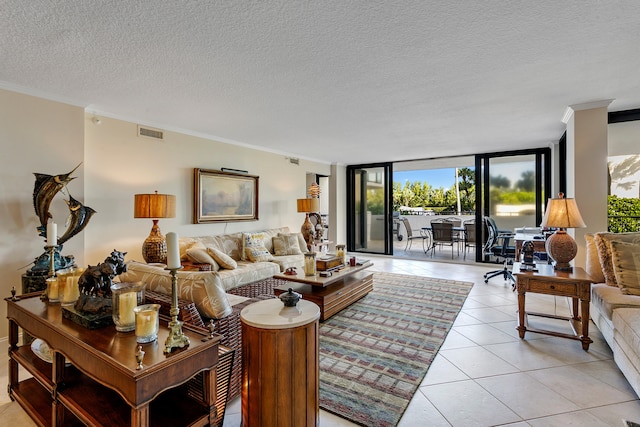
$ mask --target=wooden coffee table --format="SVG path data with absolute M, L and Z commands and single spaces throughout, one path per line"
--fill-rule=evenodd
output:
M 330 277 L 323 277 L 318 275 L 308 276 L 302 271 L 294 275 L 276 274 L 274 278 L 289 281 L 286 285 L 274 288 L 274 292 L 279 295 L 291 288 L 302 295 L 302 298 L 316 303 L 320 308 L 320 320 L 324 321 L 370 292 L 373 288 L 373 272 L 363 271 L 374 264 L 368 261 L 353 267 L 347 266 L 333 273 Z

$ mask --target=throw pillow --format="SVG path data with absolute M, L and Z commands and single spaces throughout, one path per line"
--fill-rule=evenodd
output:
M 207 251 L 213 258 L 222 268 L 231 269 L 237 269 L 237 262 L 232 258 L 220 250 L 215 248 L 209 247 Z
M 179 251 L 181 260 L 187 260 L 188 258 L 186 253 L 187 249 L 194 247 L 198 247 L 204 250 L 204 245 L 192 238 L 179 238 Z
M 599 258 L 594 235 L 590 233 L 585 235 L 586 245 L 586 271 L 595 283 L 605 283 L 605 279 L 603 274 L 603 270 Z
M 616 240 L 610 241 L 611 249 L 611 256 L 617 284 L 623 294 L 632 295 L 640 295 L 640 244 L 636 243 L 629 243 Z
M 258 246 L 254 247 L 249 247 L 245 248 L 245 254 L 247 259 L 253 262 L 264 262 L 273 260 L 273 255 L 263 246 Z
M 248 249 L 256 249 L 255 253 L 269 252 L 266 248 L 264 244 L 265 234 L 261 232 L 259 233 L 243 233 L 243 244 L 241 258 L 243 260 L 251 259 L 248 255 Z
M 617 283 L 611 258 L 611 240 L 615 240 L 633 243 L 640 243 L 640 233 L 636 232 L 626 233 L 616 233 L 600 232 L 595 234 L 595 238 L 598 254 L 606 284 L 612 286 L 617 286 Z
M 295 255 L 302 254 L 299 243 L 298 236 L 294 234 L 278 234 L 280 235 L 272 237 L 274 252 L 276 256 Z
M 208 252 L 207 249 L 202 249 L 198 247 L 193 247 L 186 250 L 186 255 L 189 260 L 199 264 L 210 264 L 213 271 L 219 271 L 219 265 Z
M 302 234 L 300 233 L 292 233 L 293 235 L 297 236 L 299 247 L 302 253 L 304 253 L 308 252 L 307 244 Z M 278 233 L 278 236 L 285 235 L 287 235 L 287 233 Z

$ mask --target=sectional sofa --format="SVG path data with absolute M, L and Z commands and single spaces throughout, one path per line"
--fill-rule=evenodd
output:
M 603 335 L 613 352 L 614 360 L 635 391 L 640 397 L 640 233 L 603 233 L 587 234 L 586 239 L 587 256 L 586 269 L 593 280 L 591 300 L 591 317 Z
M 274 297 L 273 287 L 281 282 L 271 277 L 291 267 L 303 269 L 306 243 L 300 233 L 291 233 L 288 226 L 256 232 L 236 233 L 223 235 L 179 238 L 180 252 L 183 265 L 191 267 L 177 272 L 178 298 L 193 302 L 205 324 L 214 319 L 215 331 L 224 336 L 220 343 L 235 350 L 233 366 L 229 388 L 229 399 L 241 394 L 241 375 L 242 345 L 240 311 L 251 302 Z M 145 282 L 145 289 L 167 295 L 171 295 L 171 276 L 164 264 L 148 264 L 130 260 L 127 264 L 127 271 L 119 276 L 121 282 Z

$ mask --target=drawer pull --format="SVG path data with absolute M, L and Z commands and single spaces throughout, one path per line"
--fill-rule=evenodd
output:
M 550 285 L 550 289 L 555 289 L 555 285 Z

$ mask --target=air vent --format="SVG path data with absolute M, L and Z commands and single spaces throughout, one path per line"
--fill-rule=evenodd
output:
M 142 136 L 161 140 L 163 139 L 163 131 L 161 130 L 153 129 L 145 127 L 138 126 L 138 136 Z
M 291 164 L 294 164 L 299 165 L 299 159 L 297 158 L 288 158 Z

